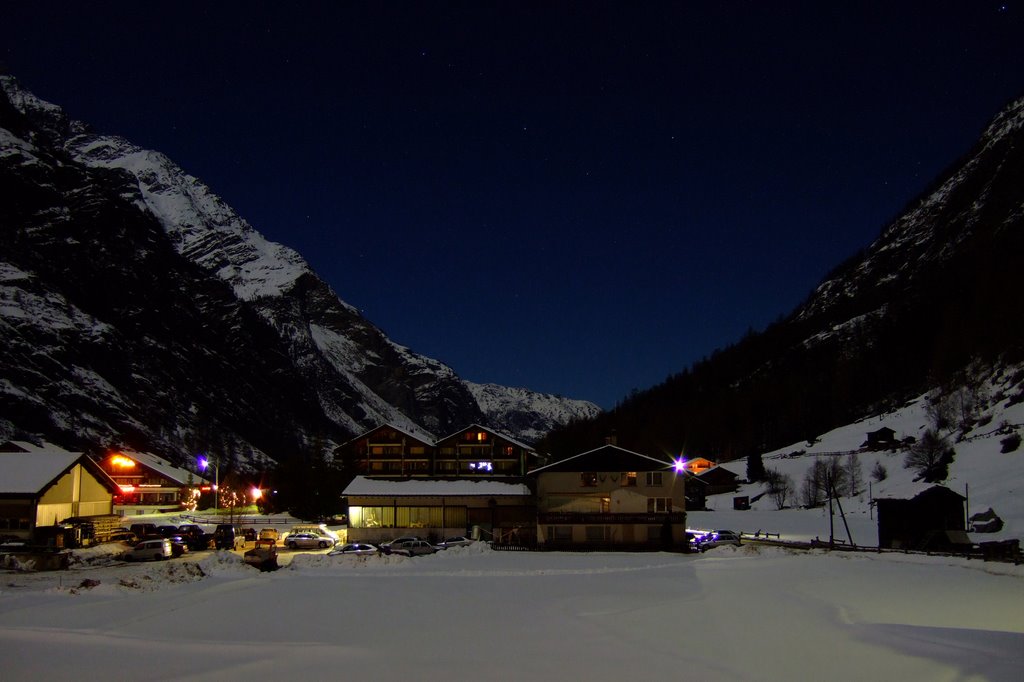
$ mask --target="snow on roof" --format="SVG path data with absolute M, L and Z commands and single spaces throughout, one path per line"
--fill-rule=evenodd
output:
M 344 496 L 517 496 L 527 496 L 532 494 L 526 485 L 487 480 L 470 480 L 466 479 L 452 480 L 406 480 L 400 481 L 373 479 L 358 475 L 343 491 Z
M 139 452 L 125 450 L 120 453 L 153 470 L 170 480 L 184 485 L 188 484 L 189 475 L 191 474 L 194 483 L 209 482 L 201 475 L 175 465 L 154 454 L 146 452 Z
M 83 457 L 82 453 L 67 452 L 59 449 L 45 450 L 35 446 L 31 452 L 0 452 L 0 494 L 37 494 L 69 468 L 78 460 Z

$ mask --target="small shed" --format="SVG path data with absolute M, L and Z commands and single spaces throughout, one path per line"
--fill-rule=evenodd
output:
M 894 430 L 888 427 L 882 427 L 874 431 L 866 433 L 866 440 L 861 446 L 874 450 L 882 450 L 896 447 L 898 444 Z
M 879 547 L 883 548 L 917 550 L 950 551 L 970 544 L 965 532 L 965 497 L 943 486 L 933 485 L 909 498 L 879 498 L 874 502 L 877 506 Z

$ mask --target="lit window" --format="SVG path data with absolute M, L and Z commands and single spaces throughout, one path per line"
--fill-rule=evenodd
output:
M 637 472 L 624 472 L 621 476 L 621 485 L 624 487 L 633 487 L 637 486 Z

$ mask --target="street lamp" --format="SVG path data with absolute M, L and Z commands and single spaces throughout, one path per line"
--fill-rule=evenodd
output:
M 208 457 L 204 456 L 200 456 L 198 459 L 198 465 L 201 470 L 206 471 L 212 464 L 215 473 L 214 494 L 214 499 L 215 503 L 214 507 L 214 511 L 217 512 L 219 507 L 219 458 L 212 463 Z

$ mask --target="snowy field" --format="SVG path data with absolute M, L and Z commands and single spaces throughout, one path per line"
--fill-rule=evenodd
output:
M 107 553 L 124 548 L 108 545 L 77 551 L 74 570 L 49 573 L 0 572 L 0 680 L 241 680 L 245 679 L 506 680 L 632 680 L 639 677 L 681 680 L 1024 680 L 1024 566 L 905 554 L 801 552 L 752 544 L 714 549 L 702 555 L 525 553 L 495 552 L 480 544 L 424 557 L 328 557 L 322 552 L 281 554 L 282 570 L 263 574 L 243 564 L 239 554 L 207 551 L 159 564 L 115 565 Z M 972 534 L 974 542 L 1024 537 L 1024 450 L 999 452 L 1007 430 L 1024 430 L 1024 403 L 1010 404 L 996 381 L 977 427 L 956 440 L 948 487 L 970 496 L 970 513 L 993 508 L 1006 523 L 999 534 Z M 764 489 L 758 484 L 708 499 L 709 511 L 689 513 L 688 527 L 777 533 L 785 540 L 827 539 L 831 521 L 826 509 L 777 509 L 766 495 L 748 511 L 732 511 L 733 495 L 757 496 Z M 816 457 L 859 448 L 867 432 L 888 425 L 900 437 L 919 436 L 928 423 L 922 398 L 897 410 L 764 455 L 764 463 L 799 484 Z M 865 485 L 876 462 L 885 465 L 889 476 L 842 502 L 855 544 L 878 545 L 871 498 L 912 495 L 922 487 L 902 465 L 904 453 L 860 453 Z M 136 520 L 178 524 L 190 520 L 171 516 Z M 838 515 L 833 519 L 836 538 L 845 540 L 846 532 Z M 270 520 L 246 517 L 244 524 L 262 528 Z M 724 465 L 745 477 L 745 461 Z
M 414 680 L 627 680 L 639 677 L 696 680 L 1020 680 L 1024 659 L 1024 566 L 909 555 L 801 552 L 754 546 L 716 548 L 702 555 L 524 553 L 494 552 L 482 544 L 425 557 L 330 557 L 320 553 L 283 553 L 287 565 L 275 573 L 258 573 L 229 552 L 208 552 L 157 564 L 111 566 L 46 574 L 0 575 L 0 636 L 4 679 L 93 680 L 393 679 Z M 86 578 L 99 584 L 80 588 Z

